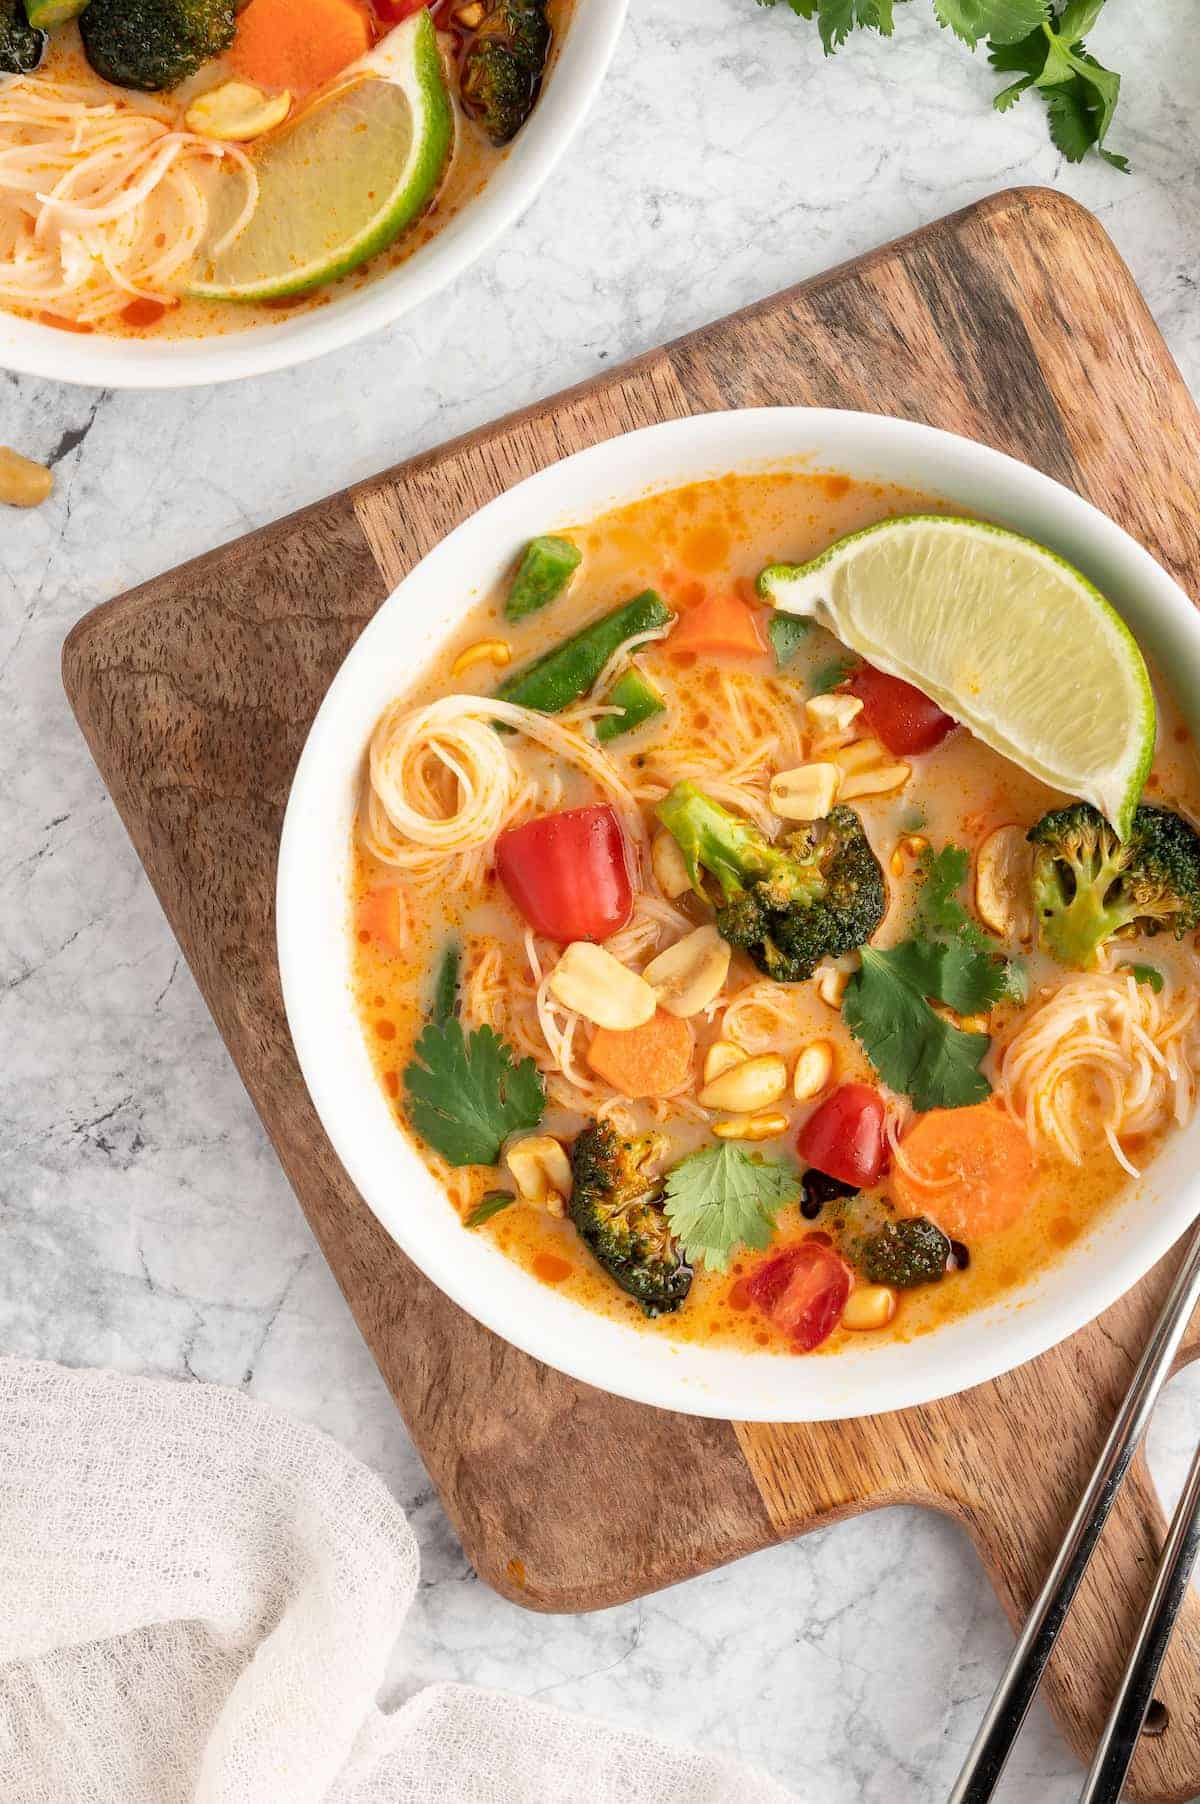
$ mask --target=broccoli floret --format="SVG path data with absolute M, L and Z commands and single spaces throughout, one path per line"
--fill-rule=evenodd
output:
M 944 1233 L 925 1217 L 915 1217 L 888 1224 L 878 1232 L 866 1238 L 861 1246 L 860 1261 L 865 1275 L 873 1283 L 886 1284 L 899 1288 L 910 1288 L 939 1280 L 944 1276 L 952 1245 Z
M 884 876 L 856 814 L 846 806 L 835 807 L 826 818 L 773 844 L 752 824 L 727 811 L 688 781 L 678 783 L 657 807 L 658 817 L 679 844 L 694 886 L 703 894 L 703 873 L 714 879 L 722 895 L 715 914 L 718 930 L 731 945 L 745 951 L 761 971 L 778 982 L 800 982 L 809 978 L 820 961 L 853 950 L 871 938 L 887 909 Z
M 551 42 L 551 31 L 546 17 L 545 0 L 499 0 L 480 25 L 464 51 L 460 70 L 460 91 L 463 107 L 496 145 L 508 144 L 524 123 L 536 101 Z
M 80 30 L 89 63 L 101 77 L 119 86 L 153 92 L 172 89 L 230 46 L 236 29 L 234 0 L 91 0 L 80 18 Z
M 1032 886 L 1041 947 L 1061 963 L 1079 968 L 1094 967 L 1102 944 L 1113 936 L 1171 930 L 1178 939 L 1200 925 L 1200 836 L 1182 816 L 1164 807 L 1138 806 L 1124 842 L 1096 808 L 1082 802 L 1045 814 L 1028 833 L 1034 848 Z
M 625 1141 L 608 1122 L 593 1122 L 577 1136 L 572 1151 L 573 1190 L 569 1205 L 570 1219 L 598 1262 L 621 1288 L 637 1300 L 648 1317 L 677 1311 L 689 1292 L 693 1276 L 672 1234 L 663 1206 L 664 1179 L 649 1175 L 648 1169 L 665 1148 L 663 1136 L 648 1134 Z
M 22 0 L 0 0 L 0 73 L 24 74 L 37 68 L 43 56 L 48 34 L 29 25 Z

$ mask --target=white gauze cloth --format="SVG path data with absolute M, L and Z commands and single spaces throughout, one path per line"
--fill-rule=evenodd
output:
M 788 1793 L 741 1767 L 567 1715 L 515 1696 L 449 1684 L 434 1684 L 386 1716 L 374 1701 L 417 1584 L 419 1554 L 405 1517 L 382 1483 L 325 1436 L 222 1388 L 66 1370 L 50 1364 L 0 1358 L 0 1800 L 8 1804 L 600 1804 L 789 1804 Z

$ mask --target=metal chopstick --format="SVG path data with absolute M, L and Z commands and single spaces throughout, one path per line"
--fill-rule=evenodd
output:
M 949 1800 L 949 1804 L 986 1804 L 993 1794 L 1037 1689 L 1061 1628 L 1177 1352 L 1181 1340 L 1200 1295 L 1200 1231 L 1197 1227 L 1061 1546 L 1003 1674 Z
M 1080 1804 L 1117 1804 L 1150 1703 L 1178 1612 L 1184 1600 L 1200 1547 L 1200 1452 L 1198 1448 L 1172 1521 L 1156 1574 L 1154 1586 L 1109 1717 L 1104 1728 L 1080 1796 Z

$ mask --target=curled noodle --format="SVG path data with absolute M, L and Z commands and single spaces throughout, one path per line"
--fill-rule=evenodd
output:
M 39 75 L 0 81 L 0 298 L 22 307 L 59 313 L 83 324 L 101 324 L 119 314 L 133 298 L 168 299 L 208 233 L 209 204 L 202 175 L 228 161 L 246 185 L 245 203 L 230 229 L 212 249 L 217 254 L 245 227 L 258 202 L 258 183 L 253 164 L 240 147 L 177 129 L 155 104 L 118 97 L 97 101 L 94 88 Z

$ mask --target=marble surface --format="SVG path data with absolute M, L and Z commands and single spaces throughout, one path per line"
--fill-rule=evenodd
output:
M 907 7 L 894 45 L 863 39 L 829 63 L 784 6 L 764 13 L 750 0 L 636 0 L 611 76 L 571 155 L 516 232 L 458 285 L 380 338 L 297 372 L 211 392 L 146 395 L 89 392 L 0 374 L 0 439 L 56 464 L 59 489 L 48 508 L 0 521 L 0 1351 L 227 1383 L 321 1425 L 385 1476 L 414 1518 L 424 1550 L 424 1586 L 397 1662 L 407 1687 L 441 1675 L 507 1686 L 760 1762 L 810 1804 L 926 1804 L 945 1796 L 1010 1640 L 972 1551 L 956 1528 L 910 1509 L 845 1524 L 632 1606 L 584 1618 L 534 1618 L 499 1600 L 474 1580 L 288 1189 L 74 727 L 59 687 L 58 652 L 65 631 L 91 605 L 163 569 L 405 456 L 1015 181 L 1056 184 L 1095 208 L 1127 258 L 1189 381 L 1199 385 L 1200 79 L 1190 0 L 1108 8 L 1094 48 L 1127 78 L 1115 144 L 1132 155 L 1134 174 L 1062 164 L 1034 104 L 990 116 L 991 75 L 931 24 L 924 0 Z M 1067 1804 L 1080 1774 L 1046 1718 L 1035 1712 L 1003 1789 L 1006 1799 Z M 1200 1373 L 1173 1386 L 1153 1428 L 1154 1470 L 1171 1493 L 1200 1427 Z

